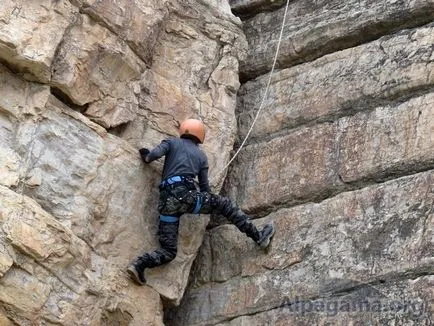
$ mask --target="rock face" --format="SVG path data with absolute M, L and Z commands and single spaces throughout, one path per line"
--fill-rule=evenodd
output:
M 249 131 L 264 94 L 277 45 L 286 2 L 279 0 L 32 0 L 2 0 L 0 10 L 0 325 L 231 325 L 432 325 L 434 321 L 434 188 L 434 1 L 334 1 L 290 1 L 280 50 L 261 114 L 246 143 L 227 172 L 225 165 Z M 203 148 L 208 154 L 213 188 L 233 199 L 261 225 L 273 221 L 278 230 L 270 247 L 264 252 L 233 226 L 213 217 L 186 215 L 181 218 L 178 255 L 170 264 L 146 271 L 147 285 L 139 288 L 129 280 L 124 270 L 134 257 L 158 247 L 158 188 L 163 162 L 142 165 L 137 148 L 155 146 L 165 137 L 176 136 L 179 122 L 188 117 L 202 118 L 208 130 Z
M 223 191 L 255 218 L 258 227 L 274 220 L 277 231 L 270 248 L 264 252 L 232 225 L 223 223 L 208 230 L 193 269 L 189 286 L 180 306 L 167 312 L 168 325 L 433 325 L 434 246 L 433 193 L 434 160 L 433 23 L 434 1 L 296 1 L 289 1 L 288 13 L 277 63 L 262 111 L 246 143 L 231 167 Z M 230 1 L 234 12 L 243 18 L 243 28 L 249 44 L 248 56 L 241 63 L 240 74 L 243 82 L 237 99 L 238 145 L 246 137 L 264 95 L 276 49 L 286 1 Z
M 238 63 L 245 55 L 247 46 L 240 22 L 221 1 L 209 1 L 198 4 L 192 1 L 103 1 L 73 0 L 69 1 L 38 0 L 34 1 L 1 1 L 0 6 L 0 315 L 0 325 L 163 325 L 163 304 L 178 304 L 185 290 L 191 265 L 202 242 L 208 220 L 202 216 L 185 216 L 181 221 L 178 256 L 171 264 L 147 273 L 148 286 L 137 287 L 126 276 L 125 270 L 131 259 L 158 246 L 157 228 L 158 224 L 157 200 L 162 162 L 144 166 L 136 149 L 156 145 L 167 136 L 176 136 L 179 122 L 188 117 L 200 117 L 208 127 L 205 147 L 213 171 L 211 178 L 217 191 L 225 177 L 216 173 L 227 161 L 236 137 L 235 104 L 239 83 Z
M 434 18 L 434 5 L 433 1 L 418 0 L 414 1 L 405 0 L 393 1 L 350 0 L 345 2 L 336 0 L 305 1 L 289 0 L 290 4 L 283 33 L 281 49 L 277 66 L 281 68 L 286 68 L 295 64 L 313 60 L 327 54 L 369 42 L 385 35 L 389 35 L 407 28 L 417 27 L 432 22 Z M 235 9 L 242 8 L 244 13 L 257 13 L 258 7 L 269 10 L 257 14 L 244 22 L 244 29 L 249 42 L 249 54 L 247 58 L 242 64 L 241 74 L 243 79 L 249 79 L 268 72 L 272 65 L 285 9 L 283 5 L 286 1 L 257 0 L 253 1 L 233 0 Z M 273 3 L 282 5 L 280 9 L 271 11 Z
M 434 174 L 430 171 L 349 192 L 345 192 L 317 204 L 309 203 L 290 208 L 283 208 L 258 221 L 258 225 L 273 220 L 278 231 L 269 252 L 260 253 L 253 243 L 244 237 L 232 226 L 222 226 L 210 232 L 198 260 L 201 272 L 196 274 L 193 283 L 201 286 L 190 288 L 180 311 L 174 318 L 179 325 L 199 325 L 214 324 L 243 325 L 246 318 L 242 317 L 225 324 L 225 320 L 247 315 L 258 325 L 271 324 L 285 325 L 285 321 L 297 324 L 312 323 L 364 320 L 366 325 L 379 324 L 381 318 L 396 319 L 394 313 L 378 314 L 353 305 L 367 300 L 371 306 L 378 300 L 383 306 L 397 302 L 408 305 L 408 311 L 397 311 L 400 321 L 430 321 L 432 317 L 431 307 L 433 278 L 427 274 L 432 273 L 433 245 L 432 183 Z M 349 310 L 332 316 L 331 305 L 338 304 L 340 310 L 346 301 L 352 304 Z M 301 319 L 302 312 L 307 315 Z

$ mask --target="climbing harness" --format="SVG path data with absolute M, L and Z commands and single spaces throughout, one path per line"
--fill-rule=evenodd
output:
M 199 213 L 202 206 L 202 198 L 199 194 L 199 192 L 196 197 L 197 197 L 196 200 L 196 204 L 194 209 L 192 213 L 194 214 L 198 214 Z
M 160 215 L 160 221 L 168 223 L 175 223 L 179 221 L 179 217 L 175 216 L 167 215 Z
M 160 189 L 166 187 L 167 185 L 171 185 L 176 183 L 184 181 L 186 178 L 182 176 L 174 176 L 169 178 L 168 178 L 162 181 L 161 181 L 160 185 Z
M 217 174 L 218 176 L 227 169 L 239 153 L 244 146 L 247 140 L 251 133 L 260 113 L 262 110 L 266 99 L 268 95 L 269 87 L 270 86 L 273 73 L 274 72 L 281 43 L 285 24 L 290 0 L 287 0 L 286 3 L 284 15 L 281 27 L 278 41 L 273 63 L 266 86 L 259 108 L 251 125 L 251 126 L 243 140 L 240 146 L 233 156 L 229 161 Z
M 161 206 L 164 211 L 167 211 L 168 199 L 169 197 L 176 201 L 178 204 L 185 203 L 194 203 L 194 208 L 192 212 L 194 214 L 199 214 L 203 204 L 203 199 L 199 192 L 195 191 L 191 191 L 197 189 L 194 179 L 190 177 L 180 176 L 173 176 L 163 180 L 160 184 L 160 191 L 162 191 L 162 195 L 164 198 L 162 206 Z M 173 216 L 169 215 L 160 215 L 160 220 L 167 222 L 173 222 L 174 220 Z M 177 193 L 178 186 L 188 190 L 188 191 L 182 194 Z

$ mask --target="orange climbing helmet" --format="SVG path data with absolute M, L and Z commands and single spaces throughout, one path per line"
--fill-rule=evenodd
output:
M 187 119 L 181 123 L 179 130 L 179 133 L 181 137 L 185 137 L 194 136 L 201 143 L 203 143 L 205 138 L 205 129 L 204 125 L 201 120 L 195 119 Z

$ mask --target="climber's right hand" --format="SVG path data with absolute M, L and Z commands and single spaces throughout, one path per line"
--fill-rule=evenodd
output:
M 139 149 L 139 152 L 143 162 L 148 163 L 150 162 L 147 160 L 147 156 L 150 152 L 150 150 L 146 148 L 143 148 Z

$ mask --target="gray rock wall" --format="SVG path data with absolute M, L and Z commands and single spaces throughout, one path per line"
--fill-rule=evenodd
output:
M 432 206 L 434 198 L 432 192 L 433 171 L 429 171 L 344 193 L 318 203 L 308 203 L 290 208 L 283 208 L 257 221 L 259 225 L 273 220 L 278 231 L 269 252 L 260 252 L 252 241 L 241 235 L 233 226 L 227 225 L 216 228 L 207 236 L 198 259 L 199 266 L 192 283 L 179 312 L 173 319 L 179 325 L 198 325 L 215 324 L 248 314 L 258 324 L 273 324 L 272 320 L 281 320 L 282 326 L 286 317 L 288 323 L 316 323 L 320 320 L 327 320 L 327 310 L 309 311 L 309 301 L 315 306 L 320 302 L 339 302 L 340 307 L 346 300 L 354 304 L 369 298 L 371 303 L 378 299 L 385 305 L 393 301 L 417 305 L 419 311 L 381 314 L 369 311 L 347 311 L 352 314 L 331 316 L 330 322 L 338 320 L 342 324 L 347 320 L 357 321 L 365 325 L 379 324 L 383 317 L 391 323 L 395 321 L 417 321 L 428 326 L 432 317 L 431 305 L 433 279 L 432 275 L 433 253 L 432 231 L 433 221 Z M 289 303 L 298 301 L 304 303 L 306 318 L 290 308 Z M 240 317 L 237 323 L 233 321 L 227 325 L 244 325 Z M 367 290 L 379 292 L 365 296 Z
M 310 1 L 290 0 L 281 49 L 263 110 L 249 140 L 227 172 L 219 173 L 248 131 L 262 98 L 277 44 L 286 1 L 258 0 L 115 0 L 33 0 L 3 0 L 0 5 L 0 325 L 326 325 L 433 325 L 434 251 L 433 189 L 434 169 L 434 90 L 433 85 L 434 1 Z M 157 145 L 163 138 L 176 135 L 179 121 L 191 116 L 203 118 L 208 130 L 203 148 L 208 153 L 213 187 L 233 199 L 261 225 L 274 220 L 277 232 L 270 248 L 264 252 L 231 225 L 215 219 L 207 231 L 208 216 L 184 216 L 181 221 L 178 256 L 171 264 L 146 272 L 148 286 L 137 287 L 126 276 L 125 269 L 131 258 L 157 247 L 157 201 L 162 162 L 143 166 L 136 149 Z
M 433 182 L 434 164 L 433 11 L 434 1 L 289 1 L 288 15 L 277 65 L 263 109 L 249 139 L 230 169 L 223 191 L 255 218 L 254 222 L 259 226 L 274 220 L 277 231 L 270 248 L 264 253 L 232 225 L 223 223 L 209 230 L 194 265 L 188 289 L 179 307 L 167 312 L 168 325 L 433 325 L 434 239 Z M 263 97 L 277 43 L 285 1 L 235 1 L 230 1 L 234 12 L 243 17 L 243 28 L 249 44 L 248 56 L 242 61 L 240 74 L 244 82 L 238 92 L 237 117 L 239 131 L 236 149 L 247 134 Z

